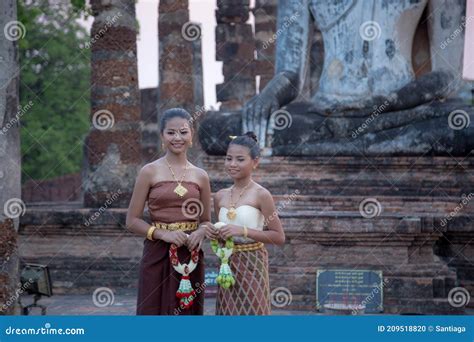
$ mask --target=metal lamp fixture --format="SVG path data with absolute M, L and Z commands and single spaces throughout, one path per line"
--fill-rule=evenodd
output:
M 28 315 L 30 311 L 33 307 L 37 307 L 41 308 L 42 315 L 46 315 L 46 307 L 37 303 L 40 298 L 44 295 L 49 297 L 53 295 L 52 289 L 52 285 L 48 266 L 46 265 L 28 263 L 24 265 L 21 271 L 20 279 L 21 281 L 21 287 L 26 293 L 34 295 L 34 301 L 32 304 L 25 306 L 22 310 L 24 315 Z

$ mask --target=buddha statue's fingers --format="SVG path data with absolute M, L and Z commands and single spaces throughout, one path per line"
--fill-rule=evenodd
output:
M 252 126 L 249 131 L 253 131 L 258 137 L 258 131 L 260 123 L 260 119 L 262 115 L 263 106 L 261 101 L 259 97 L 258 99 L 255 103 L 255 105 L 252 115 L 253 113 L 252 120 Z
M 260 119 L 259 128 L 258 133 L 256 133 L 259 145 L 259 148 L 262 149 L 266 146 L 266 135 L 268 123 L 268 118 L 264 115 L 262 115 Z
M 248 131 L 249 122 L 250 110 L 249 106 L 248 104 L 244 106 L 242 113 L 242 133 L 244 133 Z
M 256 106 L 258 102 L 258 96 L 256 96 L 250 100 L 244 107 L 243 115 L 242 120 L 242 133 L 240 134 L 244 134 L 249 131 L 254 131 L 255 133 L 255 124 L 254 122 L 255 118 Z

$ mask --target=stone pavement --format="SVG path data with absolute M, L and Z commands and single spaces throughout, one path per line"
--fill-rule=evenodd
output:
M 95 305 L 92 299 L 92 295 L 54 295 L 51 297 L 43 297 L 38 303 L 47 307 L 47 315 L 135 315 L 136 305 L 136 294 L 115 294 L 111 305 L 100 307 Z M 318 314 L 314 312 L 292 311 L 277 308 L 273 308 L 272 315 L 307 315 Z M 215 311 L 215 298 L 205 298 L 205 315 L 214 315 Z M 33 296 L 25 295 L 21 297 L 22 305 L 27 305 L 33 302 Z M 34 308 L 29 315 L 40 315 L 42 311 L 38 308 Z
M 135 315 L 136 305 L 136 294 L 132 293 L 120 293 L 115 295 L 110 306 L 100 307 L 93 304 L 92 295 L 54 295 L 51 297 L 44 297 L 38 302 L 47 307 L 47 315 L 113 315 Z M 291 315 L 322 315 L 321 313 L 310 311 L 292 311 L 281 308 L 272 307 L 272 315 L 278 316 Z M 205 298 L 205 309 L 204 315 L 214 315 L 216 298 Z M 27 305 L 33 302 L 33 297 L 28 295 L 22 295 L 21 300 L 23 305 Z M 34 308 L 29 315 L 40 315 L 42 311 L 38 308 Z M 474 309 L 468 308 L 465 313 L 467 315 L 474 315 Z

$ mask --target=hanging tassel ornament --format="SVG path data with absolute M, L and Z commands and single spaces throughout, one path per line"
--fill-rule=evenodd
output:
M 196 296 L 196 293 L 192 287 L 189 275 L 196 267 L 199 260 L 199 251 L 195 250 L 191 252 L 191 259 L 189 264 L 180 264 L 177 252 L 178 248 L 175 244 L 171 244 L 169 251 L 170 260 L 173 267 L 176 271 L 182 275 L 179 286 L 176 296 L 180 299 L 180 308 L 187 309 L 191 307 L 193 303 Z
M 233 237 L 226 239 L 224 246 L 220 246 L 219 242 L 216 240 L 211 240 L 210 242 L 213 252 L 217 255 L 221 262 L 219 273 L 216 279 L 217 283 L 223 288 L 228 289 L 236 283 L 229 265 L 229 259 L 232 254 L 234 246 Z M 218 222 L 213 226 L 219 229 L 226 225 L 222 222 Z

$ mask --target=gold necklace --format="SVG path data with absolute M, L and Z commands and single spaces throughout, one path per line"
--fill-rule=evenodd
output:
M 234 220 L 236 216 L 237 215 L 235 206 L 236 206 L 240 199 L 242 195 L 251 183 L 253 181 L 250 181 L 243 189 L 240 193 L 238 198 L 236 202 L 234 204 L 232 201 L 232 191 L 234 187 L 234 185 L 231 187 L 230 192 L 230 208 L 228 211 L 227 216 L 230 220 Z
M 188 165 L 188 163 L 186 160 L 185 168 L 184 172 L 181 178 L 181 180 L 178 180 L 173 171 L 166 157 L 165 160 L 169 168 L 174 180 L 176 181 L 178 185 L 175 187 L 174 191 L 181 199 L 188 191 L 188 189 L 182 185 L 182 183 L 185 177 Z

